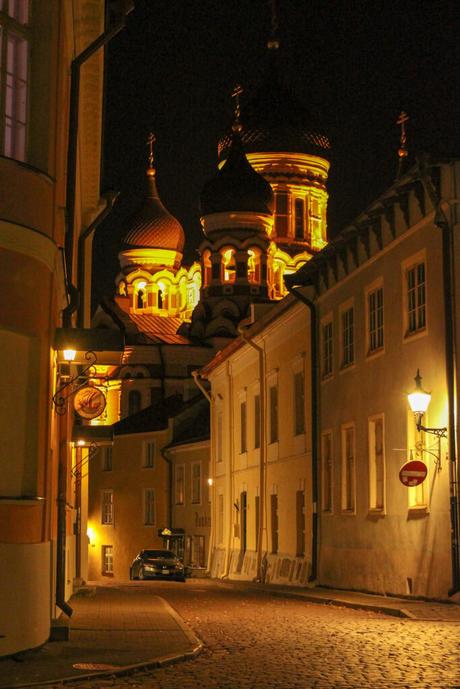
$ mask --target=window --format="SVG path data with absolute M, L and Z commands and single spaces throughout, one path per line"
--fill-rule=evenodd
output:
M 240 402 L 240 453 L 245 453 L 247 450 L 247 415 L 246 417 L 247 410 L 247 406 L 246 401 Z
M 375 352 L 383 348 L 384 344 L 384 319 L 383 296 L 383 287 L 379 287 L 371 291 L 367 294 L 368 316 L 368 352 L 371 353 Z
M 216 424 L 217 428 L 216 433 L 216 462 L 223 462 L 223 418 L 221 410 L 217 414 L 217 419 Z
M 219 494 L 218 497 L 217 511 L 218 517 L 218 521 L 217 542 L 219 544 L 223 544 L 224 536 L 224 498 L 223 494 Z
M 105 471 L 111 471 L 113 467 L 112 456 L 112 448 L 111 446 L 107 446 L 102 448 L 102 470 Z
M 352 306 L 343 311 L 341 315 L 342 329 L 342 368 L 351 365 L 354 361 L 354 310 Z
M 385 477 L 384 456 L 384 434 L 383 417 L 380 416 L 369 420 L 368 430 L 369 442 L 369 490 L 370 508 L 373 510 L 384 510 L 384 504 Z
M 354 426 L 350 425 L 342 428 L 342 510 L 348 512 L 355 512 L 355 449 Z
M 4 0 L 2 7 L 5 16 L 0 17 L 0 101 L 2 105 L 0 111 L 1 125 L 0 132 L 1 152 L 6 156 L 22 161 L 26 161 L 26 138 L 28 99 L 28 66 L 29 44 L 29 29 L 27 25 L 29 18 L 29 0 Z
M 153 525 L 155 523 L 154 518 L 155 514 L 154 509 L 155 507 L 154 490 L 150 488 L 144 489 L 144 525 L 149 526 Z
M 278 527 L 279 529 L 278 520 L 278 498 L 277 494 L 271 494 L 270 498 L 271 512 L 271 553 L 278 553 Z
M 269 415 L 270 423 L 270 433 L 269 435 L 270 443 L 274 443 L 278 441 L 278 388 L 277 384 L 269 386 L 269 405 L 270 417 Z
M 151 441 L 144 444 L 144 465 L 143 463 L 144 468 L 154 468 L 155 448 L 155 441 Z
M 254 449 L 260 448 L 261 434 L 261 419 L 260 398 L 260 394 L 254 395 Z
M 289 193 L 285 191 L 278 191 L 275 195 L 275 231 L 278 236 L 287 236 L 288 232 L 289 203 Z
M 176 505 L 184 505 L 184 483 L 185 469 L 184 465 L 177 465 L 175 468 L 175 501 Z
M 425 262 L 419 262 L 407 269 L 406 274 L 407 302 L 407 330 L 409 334 L 425 329 L 426 325 L 426 287 Z
M 332 513 L 333 509 L 333 465 L 332 442 L 332 433 L 328 431 L 323 433 L 322 438 L 321 450 L 322 466 L 322 508 L 324 512 Z
M 103 490 L 102 493 L 102 504 L 101 523 L 107 525 L 113 525 L 113 490 Z
M 322 324 L 321 335 L 322 333 L 322 377 L 325 378 L 333 374 L 333 329 L 332 318 Z
M 304 203 L 303 199 L 296 199 L 294 208 L 295 212 L 294 219 L 294 234 L 296 239 L 303 240 L 305 235 L 305 216 Z
M 303 556 L 305 553 L 305 509 L 304 511 L 305 503 L 305 493 L 303 489 L 296 492 L 296 556 Z
M 130 390 L 128 397 L 128 416 L 138 413 L 141 409 L 141 395 L 140 391 L 136 390 Z
M 201 501 L 201 463 L 197 462 L 192 464 L 192 487 L 191 502 L 198 505 Z
M 304 383 L 304 370 L 294 373 L 293 380 L 294 406 L 294 435 L 305 434 L 305 406 Z
M 113 576 L 113 546 L 109 545 L 103 545 L 102 548 L 102 574 L 108 576 Z

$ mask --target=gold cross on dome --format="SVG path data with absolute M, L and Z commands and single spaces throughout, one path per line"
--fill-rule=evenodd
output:
M 406 124 L 409 120 L 407 113 L 402 110 L 396 122 L 396 124 L 400 125 L 401 129 L 400 140 L 400 147 L 398 151 L 398 155 L 400 158 L 407 157 L 408 154 L 406 146 L 407 141 L 406 128 Z
M 147 139 L 147 145 L 149 148 L 149 156 L 148 160 L 150 169 L 151 168 L 153 168 L 153 163 L 154 159 L 153 154 L 153 145 L 156 141 L 156 139 L 155 135 L 151 132 L 150 132 Z
M 234 89 L 231 95 L 235 100 L 235 122 L 234 120 L 233 130 L 240 132 L 242 128 L 240 121 L 241 108 L 240 107 L 240 96 L 243 92 L 243 89 L 241 85 L 237 84 Z

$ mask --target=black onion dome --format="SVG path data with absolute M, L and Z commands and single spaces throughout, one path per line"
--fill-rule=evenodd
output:
M 223 166 L 212 179 L 205 184 L 200 197 L 200 202 L 202 215 L 223 212 L 254 212 L 272 215 L 274 206 L 273 192 L 269 183 L 255 171 L 248 161 L 244 152 L 239 133 L 232 132 L 232 136 L 229 145 L 227 158 Z
M 264 79 L 251 98 L 241 106 L 241 120 L 244 126 L 242 142 L 246 152 L 295 152 L 316 155 L 329 159 L 331 146 L 328 136 L 316 124 L 309 110 L 296 99 L 290 90 L 282 84 L 279 74 L 277 51 L 270 50 L 271 58 Z M 231 140 L 231 131 L 228 131 L 219 142 L 218 147 L 219 160 L 223 160 L 227 157 Z
M 127 222 L 127 232 L 123 240 L 123 248 L 155 248 L 172 250 L 182 253 L 185 241 L 184 231 L 179 221 L 169 213 L 160 200 L 156 186 L 154 169 L 150 168 L 147 172 L 148 184 L 148 192 L 141 207 Z

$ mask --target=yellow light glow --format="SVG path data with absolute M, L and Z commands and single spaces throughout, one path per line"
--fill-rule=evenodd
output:
M 85 441 L 81 439 L 77 441 L 76 445 L 80 447 L 84 446 L 85 445 Z
M 143 289 L 145 288 L 147 283 L 144 281 L 140 281 L 142 282 L 138 282 L 136 286 L 137 286 L 138 289 Z
M 420 374 L 418 369 L 417 373 L 414 379 L 416 384 L 415 390 L 412 393 L 408 394 L 408 401 L 411 409 L 414 414 L 422 415 L 426 412 L 431 400 L 431 394 L 427 392 L 423 389 L 421 384 L 422 378 Z
M 87 530 L 87 536 L 90 543 L 94 542 L 95 540 L 95 532 L 93 528 L 92 527 L 88 527 Z
M 63 357 L 65 361 L 67 361 L 71 362 L 75 360 L 76 354 L 76 350 L 72 349 L 67 349 L 63 350 Z
M 212 486 L 213 484 L 213 480 L 211 477 L 207 479 L 209 480 L 207 481 L 209 486 Z

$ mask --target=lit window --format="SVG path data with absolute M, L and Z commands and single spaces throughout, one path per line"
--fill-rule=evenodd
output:
M 201 501 L 201 463 L 192 463 L 192 487 L 191 502 L 198 505 Z
M 27 114 L 28 104 L 28 67 L 29 45 L 29 29 L 27 25 L 29 17 L 29 0 L 4 0 L 2 4 L 2 14 L 0 14 L 0 105 L 1 128 L 0 135 L 2 153 L 6 156 L 22 161 L 26 160 L 26 132 L 28 120 Z
M 383 348 L 384 342 L 384 312 L 383 291 L 383 287 L 380 287 L 368 293 L 368 351 L 371 353 Z
M 351 307 L 342 312 L 341 316 L 342 326 L 342 366 L 345 367 L 351 365 L 354 361 L 354 309 Z
M 332 443 L 332 432 L 325 432 L 322 436 L 322 445 L 321 449 L 322 465 L 322 507 L 324 512 L 332 513 L 333 509 L 333 466 Z
M 183 465 L 178 465 L 175 469 L 175 501 L 176 505 L 184 505 L 184 480 L 185 470 Z
M 102 545 L 102 574 L 110 576 L 113 575 L 113 546 L 109 545 Z
M 305 405 L 304 382 L 304 371 L 299 371 L 294 373 L 293 380 L 294 406 L 294 435 L 305 434 Z
M 269 419 L 270 423 L 269 436 L 270 443 L 274 443 L 278 441 L 278 388 L 277 384 L 269 386 L 269 413 L 270 411 Z
M 236 272 L 235 249 L 229 249 L 222 252 L 223 264 L 223 278 L 224 282 L 231 283 L 235 282 Z
M 144 490 L 144 525 L 149 526 L 153 525 L 155 523 L 154 521 L 155 513 L 154 515 L 155 503 L 154 490 L 150 488 Z
M 407 301 L 407 319 L 408 333 L 413 333 L 422 330 L 426 327 L 426 286 L 425 263 L 421 262 L 408 269 L 406 273 Z
M 144 446 L 144 468 L 154 468 L 155 448 L 155 444 L 152 440 L 151 442 L 146 442 Z
M 332 319 L 322 324 L 322 377 L 325 378 L 331 375 L 333 371 L 333 328 Z
M 248 282 L 255 284 L 259 284 L 261 280 L 261 275 L 260 254 L 257 250 L 253 249 L 248 249 Z
M 384 460 L 384 434 L 383 417 L 379 417 L 369 420 L 369 488 L 370 508 L 374 510 L 384 510 L 385 471 Z
M 347 512 L 355 512 L 355 449 L 354 426 L 347 426 L 342 428 L 342 509 Z
M 303 199 L 296 199 L 294 207 L 295 212 L 294 215 L 294 235 L 296 239 L 303 240 L 305 235 L 305 216 L 304 203 Z
M 101 519 L 101 523 L 107 525 L 113 525 L 113 490 L 102 490 L 102 502 Z

